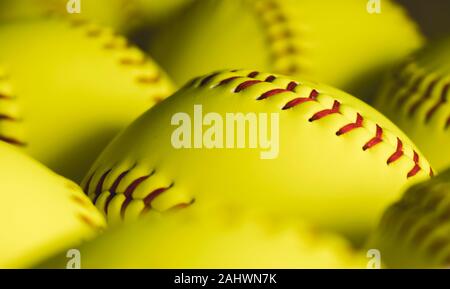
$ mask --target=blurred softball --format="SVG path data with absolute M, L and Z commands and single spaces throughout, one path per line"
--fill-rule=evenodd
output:
M 85 20 L 93 22 L 97 24 L 112 27 L 118 31 L 125 33 L 144 25 L 152 25 L 159 22 L 180 10 L 192 0 L 131 0 L 5 0 L 0 2 L 0 21 L 10 21 L 31 19 L 51 14 L 66 15 L 78 20 Z
M 366 7 L 367 1 L 356 0 L 336 1 L 294 0 L 206 0 L 197 1 L 181 14 L 171 19 L 151 36 L 148 49 L 174 79 L 176 83 L 181 84 L 191 78 L 214 70 L 232 67 L 251 68 L 288 75 L 303 76 L 338 87 L 360 97 L 368 97 L 379 78 L 380 73 L 423 44 L 423 39 L 416 26 L 401 7 L 389 0 L 382 0 L 382 10 L 380 14 L 370 14 Z
M 80 247 L 82 268 L 217 268 L 365 268 L 367 262 L 364 256 L 353 250 L 345 240 L 335 235 L 323 233 L 308 224 L 292 219 L 275 219 L 265 215 L 232 210 L 228 211 L 222 206 L 198 209 L 191 208 L 162 215 L 154 212 L 138 222 L 110 230 L 99 238 Z M 67 260 L 62 254 L 44 263 L 41 267 L 64 268 Z
M 450 105 L 448 101 L 450 94 L 450 37 L 436 42 L 410 57 L 407 61 L 388 76 L 383 87 L 375 101 L 375 106 L 384 113 L 403 129 L 415 142 L 438 171 L 450 167 Z
M 124 38 L 115 35 L 111 30 L 85 22 L 69 21 L 54 17 L 44 19 L 6 24 L 0 27 L 0 61 L 7 69 L 8 90 L 0 96 L 0 137 L 8 142 L 23 147 L 26 152 L 59 173 L 78 181 L 92 163 L 94 158 L 116 133 L 144 111 L 168 95 L 172 90 L 171 84 L 159 67 L 142 52 L 138 49 L 130 46 Z
M 0 141 L 0 225 L 2 232 L 0 240 L 0 268 L 22 268 L 31 266 L 68 247 L 78 245 L 81 241 L 86 240 L 96 235 L 97 231 L 105 225 L 104 219 L 78 186 L 66 179 L 57 175 L 42 165 L 21 153 L 14 147 Z
M 428 177 L 433 172 L 425 159 L 403 133 L 379 113 L 361 101 L 339 90 L 319 84 L 256 71 L 233 70 L 214 73 L 195 79 L 169 98 L 145 113 L 115 139 L 100 156 L 83 182 L 84 189 L 99 209 L 105 213 L 109 221 L 114 223 L 122 219 L 133 219 L 150 210 L 165 211 L 174 207 L 186 207 L 195 202 L 230 201 L 294 217 L 300 217 L 328 229 L 343 233 L 355 240 L 361 241 L 375 224 L 387 205 L 397 199 L 404 187 Z
M 401 200 L 394 204 L 385 212 L 380 225 L 372 238 L 369 246 L 380 250 L 382 258 L 387 266 L 395 268 L 437 268 L 450 267 L 450 169 L 428 181 L 414 186 L 407 191 Z

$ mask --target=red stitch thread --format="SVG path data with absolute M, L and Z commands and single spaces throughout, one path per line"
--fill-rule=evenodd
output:
M 270 42 L 274 42 L 280 40 L 282 40 L 286 38 L 292 38 L 293 36 L 293 32 L 288 29 L 285 29 L 285 30 L 275 35 L 271 35 L 268 37 L 269 41 Z
M 293 107 L 308 101 L 316 101 L 319 94 L 315 89 L 313 89 L 310 94 L 309 97 L 303 98 L 296 98 L 292 100 L 285 104 L 285 106 L 281 109 L 284 110 L 289 109 Z
M 442 105 L 446 103 L 447 101 L 447 94 L 449 90 L 450 84 L 450 83 L 449 83 L 445 85 L 442 91 L 440 99 L 438 103 L 431 108 L 428 112 L 426 116 L 426 120 L 427 124 L 429 122 L 431 118 L 440 107 Z
M 298 85 L 298 83 L 294 81 L 291 81 L 287 86 L 287 88 L 286 89 L 290 91 L 294 91 Z
M 414 155 L 413 159 L 415 164 L 413 168 L 408 172 L 407 177 L 408 178 L 415 176 L 421 169 L 421 168 L 419 164 L 419 156 L 417 152 L 415 151 L 414 150 Z
M 0 114 L 0 122 L 1 120 L 8 121 L 16 121 L 18 120 L 13 117 L 8 115 L 2 114 Z
M 230 77 L 221 81 L 217 86 L 225 85 L 226 84 L 236 79 L 241 78 L 243 77 L 240 76 L 232 76 L 234 77 Z
M 286 92 L 290 92 L 289 90 L 283 89 L 273 89 L 264 93 L 256 99 L 258 100 L 262 100 L 275 95 L 278 94 Z
M 216 73 L 214 73 L 206 77 L 200 82 L 200 86 L 204 86 L 209 83 L 212 79 L 213 78 L 219 74 L 218 72 Z
M 326 109 L 319 112 L 318 112 L 312 116 L 309 120 L 311 122 L 315 121 L 330 115 L 333 114 L 340 113 L 340 102 L 339 102 L 335 100 L 331 109 Z
M 366 151 L 366 150 L 371 148 L 382 142 L 383 130 L 377 123 L 376 128 L 376 136 L 373 138 L 363 146 L 363 150 Z
M 259 73 L 258 71 L 254 71 L 250 73 L 249 73 L 247 77 L 251 78 L 255 78 Z
M 11 137 L 4 136 L 0 135 L 0 141 L 2 141 L 13 145 L 22 146 L 22 147 L 27 145 L 26 143 Z
M 181 203 L 171 207 L 171 208 L 166 211 L 173 211 L 186 208 L 191 205 L 195 202 L 195 198 L 193 199 L 188 203 Z
M 92 180 L 95 173 L 92 173 L 88 179 L 85 185 L 84 190 L 85 194 L 88 195 L 89 193 L 90 184 Z
M 413 84 L 410 89 L 405 92 L 403 96 L 398 99 L 397 104 L 398 107 L 402 107 L 405 101 L 409 99 L 409 97 L 413 94 L 419 89 L 420 85 L 424 78 L 423 76 L 419 76 L 415 82 Z
M 2 99 L 9 100 L 13 98 L 13 97 L 10 96 L 2 93 L 0 93 L 0 99 Z
M 113 183 L 110 189 L 110 192 L 115 193 L 116 193 L 117 189 L 120 184 L 120 183 L 125 176 L 131 171 L 129 170 L 122 172 L 116 179 Z
M 438 79 L 436 79 L 431 82 L 422 98 L 421 98 L 413 105 L 411 107 L 409 111 L 409 116 L 412 117 L 418 108 L 427 100 L 431 97 L 432 92 L 438 81 Z
M 98 225 L 96 225 L 94 221 L 89 217 L 81 213 L 77 215 L 80 220 L 87 225 L 96 230 L 98 230 L 100 229 Z
M 143 84 L 151 84 L 155 83 L 159 81 L 161 76 L 162 75 L 158 74 L 154 76 L 138 76 L 136 79 L 137 82 Z
M 233 91 L 236 93 L 237 93 L 253 85 L 262 82 L 259 80 L 248 80 L 250 81 L 246 81 L 237 86 L 235 90 Z
M 143 214 L 152 208 L 151 204 L 154 199 L 161 194 L 169 189 L 173 186 L 173 184 L 167 188 L 159 188 L 153 191 L 147 195 L 148 196 L 144 198 L 144 206 L 145 206 L 141 213 L 141 215 Z
M 286 43 L 285 48 L 281 51 L 276 51 L 276 49 L 272 49 L 271 57 L 274 62 L 279 58 L 282 58 L 288 56 L 294 56 L 299 53 L 295 43 L 292 40 L 294 36 L 291 30 L 287 28 L 289 20 L 287 16 L 283 12 L 281 8 L 275 3 L 270 2 L 266 2 L 266 6 L 262 9 L 258 11 L 259 18 L 266 30 L 270 30 L 270 26 L 280 26 L 283 28 L 275 34 L 270 32 L 266 33 L 266 38 L 270 46 L 276 47 L 276 42 L 281 41 Z M 300 70 L 296 64 L 293 64 L 279 72 L 290 74 L 296 73 Z M 266 13 L 268 17 L 266 17 Z
M 121 217 L 124 218 L 125 211 L 130 202 L 133 200 L 132 195 L 136 188 L 144 181 L 149 178 L 152 174 L 149 175 L 145 176 L 144 176 L 137 179 L 132 182 L 126 189 L 124 193 L 125 198 L 126 198 L 121 207 Z M 105 212 L 107 213 L 106 209 Z
M 362 127 L 363 122 L 363 118 L 358 112 L 357 115 L 356 121 L 357 122 L 348 124 L 343 127 L 336 132 L 336 135 L 339 136 L 349 132 L 355 129 Z
M 101 194 L 103 189 L 103 184 L 105 180 L 108 175 L 112 170 L 113 169 L 110 169 L 104 173 L 100 178 L 99 182 L 97 184 L 95 191 L 95 196 L 93 202 L 95 204 L 98 198 Z
M 387 163 L 388 165 L 396 161 L 403 156 L 404 152 L 403 151 L 403 145 L 402 141 L 398 138 L 397 139 L 397 148 L 395 152 L 388 158 Z
M 263 81 L 268 82 L 272 82 L 277 78 L 275 76 L 271 75 L 269 76 Z

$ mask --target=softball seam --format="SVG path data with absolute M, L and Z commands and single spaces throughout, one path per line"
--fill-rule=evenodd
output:
M 272 61 L 276 68 L 276 63 L 283 63 L 286 58 L 289 67 L 282 69 L 275 69 L 275 72 L 282 74 L 294 74 L 299 73 L 300 69 L 299 65 L 291 60 L 299 55 L 299 49 L 293 40 L 295 37 L 295 33 L 289 23 L 289 18 L 283 11 L 278 1 L 272 0 L 264 0 L 253 4 L 255 12 L 262 26 L 266 36 L 266 40 L 270 48 Z M 272 27 L 282 27 L 281 32 L 275 29 L 276 33 L 270 31 Z
M 152 204 L 155 198 L 173 188 L 174 186 L 174 181 L 168 186 L 157 186 L 149 190 L 150 192 L 142 199 L 133 198 L 133 193 L 142 182 L 150 178 L 156 174 L 156 170 L 151 171 L 149 174 L 138 177 L 131 181 L 123 192 L 118 192 L 117 189 L 125 176 L 131 172 L 137 165 L 136 163 L 132 168 L 124 171 L 119 174 L 110 187 L 106 189 L 104 185 L 105 180 L 112 171 L 112 169 L 109 169 L 102 174 L 99 180 L 96 184 L 91 199 L 95 206 L 99 198 L 103 194 L 108 194 L 103 207 L 99 209 L 106 215 L 108 215 L 109 203 L 118 195 L 122 195 L 126 198 L 121 205 L 120 214 L 122 220 L 124 220 L 128 205 L 133 201 L 139 200 L 143 202 L 144 207 L 140 214 L 143 215 L 148 211 L 153 209 Z M 182 208 L 189 206 L 195 202 L 195 198 L 192 198 L 190 202 L 183 202 L 173 205 L 168 209 L 166 211 Z M 89 177 L 84 187 L 84 192 L 89 195 L 92 178 L 95 174 L 95 171 Z
M 16 96 L 12 95 L 12 93 L 5 91 L 0 91 L 0 122 L 6 123 L 6 122 L 10 123 L 14 123 L 21 124 L 22 120 L 18 117 L 14 116 L 7 112 L 2 112 L 2 107 L 17 107 L 18 105 L 16 101 Z M 22 147 L 26 146 L 26 142 L 18 137 L 9 135 L 6 131 L 2 131 L 0 126 L 0 141 L 2 141 L 13 145 Z M 0 75 L 0 87 L 3 83 L 5 85 L 9 84 L 7 78 L 9 77 L 6 75 Z
M 437 258 L 443 253 L 449 254 L 444 256 L 442 265 L 446 266 L 450 265 L 450 239 L 437 235 L 433 235 L 432 231 L 443 224 L 450 222 L 450 213 L 449 208 L 442 210 L 438 210 L 438 204 L 443 202 L 444 196 L 435 197 L 435 194 L 429 193 L 424 186 L 420 185 L 407 192 L 403 198 L 388 208 L 380 223 L 378 235 L 387 235 L 398 241 L 402 239 L 403 245 L 416 246 L 415 250 L 420 247 L 420 253 L 433 258 Z
M 332 107 L 317 112 L 309 118 L 309 122 L 314 122 L 319 120 L 332 114 L 341 114 L 340 109 L 341 104 L 338 100 L 334 100 Z M 321 94 L 315 89 L 313 89 L 307 98 L 302 98 L 296 97 L 287 102 L 283 107 L 282 110 L 290 109 L 296 106 L 309 101 L 314 101 L 320 103 L 317 97 Z M 278 88 L 267 91 L 261 94 L 256 100 L 263 100 L 278 94 L 287 92 L 295 94 L 296 87 L 301 84 L 291 81 L 286 88 Z M 340 136 L 358 128 L 363 128 L 364 117 L 358 112 L 356 122 L 351 122 L 340 129 L 336 132 L 336 136 Z M 271 83 L 275 80 L 275 76 L 269 76 L 264 81 L 258 80 L 246 80 L 238 85 L 236 87 L 233 91 L 235 93 L 241 92 L 247 88 L 262 82 L 267 82 Z M 404 156 L 407 157 L 404 153 L 403 143 L 397 136 L 397 142 L 395 151 L 386 161 L 387 165 L 390 165 Z M 377 124 L 377 131 L 375 136 L 361 147 L 365 151 L 384 141 L 383 136 L 383 129 Z M 413 149 L 413 159 L 414 165 L 411 170 L 407 173 L 407 178 L 413 177 L 422 169 L 419 164 L 420 160 L 419 154 Z M 220 81 L 217 85 L 211 87 L 213 88 L 218 87 L 228 83 L 233 80 L 246 77 L 242 76 L 234 76 Z M 219 73 L 214 73 L 204 78 L 200 83 L 199 86 L 206 86 Z M 255 71 L 245 76 L 248 78 L 255 78 L 260 72 Z M 433 172 L 430 166 L 429 174 L 432 176 Z M 232 70 L 232 72 L 236 72 L 236 70 Z
M 427 102 L 432 101 L 432 96 L 437 90 L 436 86 L 445 78 L 441 76 L 436 76 L 426 82 L 428 73 L 417 73 L 411 72 L 401 75 L 402 72 L 410 66 L 415 65 L 415 62 L 407 63 L 403 65 L 393 74 L 394 80 L 391 89 L 389 89 L 388 94 L 393 96 L 392 99 L 395 108 L 400 109 L 404 107 L 406 108 L 406 115 L 410 118 L 417 116 L 421 107 L 427 104 Z M 424 124 L 428 124 L 441 108 L 448 106 L 448 98 L 450 90 L 450 81 L 445 81 L 441 90 L 435 94 L 439 94 L 439 98 L 435 102 L 425 113 L 424 118 Z M 450 129 L 450 114 L 444 121 L 444 130 Z M 406 102 L 416 96 L 418 94 L 418 99 L 414 101 L 407 107 L 404 106 Z M 398 90 L 404 89 L 403 94 Z M 424 85 L 425 89 L 421 89 Z

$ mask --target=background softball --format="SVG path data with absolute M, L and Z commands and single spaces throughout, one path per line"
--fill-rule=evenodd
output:
M 73 18 L 79 20 L 87 20 L 100 25 L 105 25 L 123 33 L 128 33 L 141 26 L 146 25 L 153 25 L 166 18 L 182 8 L 193 0 L 171 0 L 165 1 L 143 0 L 14 0 L 0 2 L 0 21 L 10 21 L 31 19 L 51 14 L 68 15 Z
M 365 268 L 367 262 L 364 257 L 352 249 L 349 244 L 338 236 L 323 233 L 305 223 L 291 219 L 274 218 L 256 213 L 250 213 L 228 208 L 222 204 L 218 207 L 211 207 L 207 210 L 198 208 L 191 208 L 162 215 L 154 212 L 136 223 L 113 229 L 97 239 L 80 247 L 83 268 L 251 268 Z M 63 268 L 68 259 L 61 255 L 44 263 L 41 267 Z
M 450 170 L 447 171 L 428 181 L 414 186 L 407 191 L 401 200 L 390 207 L 385 213 L 379 227 L 373 236 L 369 245 L 370 247 L 379 249 L 383 260 L 387 266 L 397 268 L 441 268 L 450 266 Z
M 0 98 L 0 110 L 2 114 L 0 121 L 0 137 L 9 142 L 23 147 L 26 152 L 59 173 L 78 181 L 91 164 L 94 158 L 114 135 L 141 113 L 168 95 L 172 90 L 170 82 L 158 66 L 138 49 L 130 46 L 124 38 L 117 36 L 110 30 L 86 22 L 72 21 L 51 17 L 45 19 L 7 24 L 0 26 L 0 62 L 6 66 L 9 74 L 8 83 L 14 87 L 14 91 L 3 94 Z
M 361 101 L 336 89 L 315 83 L 294 80 L 281 76 L 253 71 L 235 70 L 215 73 L 195 79 L 165 101 L 146 112 L 114 140 L 100 156 L 83 182 L 85 190 L 99 209 L 107 215 L 109 221 L 114 222 L 123 219 L 133 219 L 143 212 L 150 210 L 165 211 L 171 208 L 191 205 L 195 198 L 197 203 L 221 200 L 257 207 L 285 215 L 304 218 L 322 227 L 343 233 L 355 240 L 361 241 L 375 224 L 383 209 L 398 197 L 403 187 L 428 177 L 432 172 L 427 162 L 403 133 L 379 113 Z M 279 154 L 269 159 L 261 159 L 261 148 L 195 148 L 174 148 L 173 133 L 177 127 L 172 124 L 174 114 L 185 112 L 194 120 L 194 105 L 202 105 L 203 113 L 214 112 L 224 117 L 226 113 L 279 114 Z M 246 129 L 244 138 L 249 139 L 250 132 Z M 214 126 L 211 121 L 205 128 Z
M 2 232 L 0 240 L 0 268 L 22 268 L 31 266 L 58 252 L 71 246 L 79 245 L 81 241 L 93 237 L 105 224 L 102 216 L 84 195 L 79 187 L 70 181 L 57 175 L 42 165 L 21 153 L 14 147 L 0 141 L 0 225 Z
M 256 69 L 289 75 L 298 75 L 333 85 L 350 92 L 357 96 L 367 97 L 378 80 L 380 73 L 406 55 L 422 45 L 422 37 L 403 9 L 389 0 L 382 0 L 382 14 L 370 14 L 366 9 L 367 1 L 356 0 L 338 1 L 292 0 L 208 0 L 194 2 L 187 10 L 168 21 L 153 33 L 149 42 L 149 51 L 168 72 L 177 84 L 181 84 L 191 78 L 214 70 L 235 67 Z
M 403 129 L 416 143 L 437 170 L 443 170 L 450 166 L 450 105 L 448 101 L 450 94 L 450 37 L 436 42 L 410 57 L 407 61 L 388 76 L 383 87 L 375 100 L 375 106 L 384 113 Z

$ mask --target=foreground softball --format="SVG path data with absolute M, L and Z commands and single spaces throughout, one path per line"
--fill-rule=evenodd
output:
M 401 7 L 389 0 L 382 0 L 382 10 L 380 14 L 370 14 L 366 7 L 367 1 L 355 0 L 331 1 L 301 0 L 206 0 L 196 1 L 187 11 L 165 24 L 149 42 L 149 50 L 174 79 L 177 83 L 181 84 L 193 77 L 219 69 L 225 69 L 230 67 L 253 68 L 289 75 L 306 76 L 312 79 L 333 85 L 350 92 L 357 96 L 368 96 L 378 79 L 381 72 L 409 53 L 422 45 L 423 40 L 416 26 Z
M 401 200 L 390 207 L 385 213 L 380 224 L 371 241 L 370 248 L 379 248 L 383 260 L 387 266 L 398 268 L 435 268 L 450 267 L 450 170 L 447 171 L 428 181 L 412 187 L 405 194 Z
M 346 241 L 335 235 L 323 233 L 308 225 L 292 219 L 273 219 L 269 216 L 237 210 L 225 210 L 222 204 L 219 208 L 197 209 L 191 208 L 162 215 L 154 213 L 135 223 L 112 229 L 94 241 L 86 243 L 78 249 L 80 253 L 81 268 L 250 268 L 365 268 L 367 261 L 363 256 L 354 251 Z M 65 255 L 60 255 L 44 263 L 41 267 L 64 268 L 68 260 Z
M 82 241 L 93 237 L 101 227 L 105 225 L 104 219 L 78 186 L 66 179 L 57 175 L 42 165 L 21 153 L 14 147 L 0 141 L 0 228 L 2 232 L 0 240 L 0 268 L 22 268 L 31 266 L 68 247 L 78 245 Z
M 172 88 L 170 82 L 162 71 L 138 49 L 129 46 L 124 38 L 114 35 L 112 31 L 88 23 L 68 21 L 53 17 L 46 19 L 2 25 L 0 30 L 0 64 L 6 66 L 7 74 L 2 78 L 12 88 L 0 96 L 0 138 L 8 142 L 24 148 L 26 152 L 59 173 L 75 180 L 80 180 L 96 156 L 115 134 L 140 114 L 170 93 Z
M 106 214 L 109 221 L 114 223 L 122 219 L 132 219 L 149 210 L 164 211 L 176 207 L 184 207 L 193 204 L 221 200 L 257 207 L 286 215 L 305 218 L 314 224 L 343 233 L 360 241 L 373 226 L 384 208 L 398 197 L 404 187 L 428 177 L 432 172 L 426 160 L 397 128 L 379 113 L 361 101 L 343 92 L 323 85 L 255 71 L 234 70 L 219 72 L 195 79 L 172 96 L 140 117 L 115 139 L 99 157 L 83 182 L 85 191 L 100 210 Z
M 450 37 L 430 45 L 414 55 L 390 75 L 387 79 L 375 102 L 376 106 L 404 130 L 416 143 L 437 170 L 445 169 L 450 166 L 450 110 L 450 105 L 448 101 L 450 94 Z

